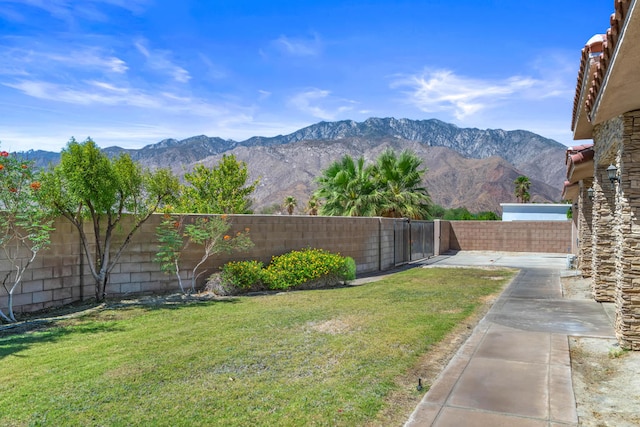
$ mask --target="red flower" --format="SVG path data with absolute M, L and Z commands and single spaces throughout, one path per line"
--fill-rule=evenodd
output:
M 0 156 L 4 157 L 8 157 L 9 155 L 10 154 L 6 151 L 1 151 L 0 154 Z
M 10 188 L 9 187 L 9 191 L 13 193 L 16 193 L 17 191 L 18 190 L 14 187 Z
M 4 165 L 0 164 L 0 170 L 3 170 L 4 169 Z
M 33 181 L 30 185 L 31 188 L 36 191 L 40 189 L 41 187 L 41 186 L 40 182 L 36 181 L 34 183 Z

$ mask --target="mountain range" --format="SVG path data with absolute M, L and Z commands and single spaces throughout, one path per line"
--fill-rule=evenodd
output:
M 496 129 L 461 128 L 435 119 L 421 120 L 386 118 L 371 118 L 360 123 L 349 120 L 317 123 L 289 134 L 272 137 L 253 137 L 240 142 L 216 137 L 196 136 L 182 140 L 166 139 L 139 149 L 107 148 L 103 150 L 110 155 L 126 152 L 135 160 L 150 168 L 170 166 L 177 174 L 182 175 L 198 163 L 214 167 L 224 155 L 234 154 L 238 160 L 246 162 L 252 180 L 259 179 L 260 183 L 254 194 L 253 211 L 259 212 L 275 205 L 281 205 L 286 196 L 294 196 L 298 201 L 297 213 L 303 213 L 307 201 L 316 187 L 314 179 L 333 162 L 346 155 L 372 162 L 388 147 L 398 151 L 410 150 L 423 160 L 423 164 L 428 170 L 424 177 L 425 185 L 435 203 L 447 208 L 465 207 L 472 212 L 487 211 L 500 212 L 500 203 L 515 202 L 513 181 L 522 174 L 531 180 L 531 201 L 538 203 L 559 202 L 565 175 L 565 146 L 555 141 L 525 130 L 507 131 Z M 58 160 L 59 153 L 40 151 L 30 151 L 24 154 L 41 166 Z

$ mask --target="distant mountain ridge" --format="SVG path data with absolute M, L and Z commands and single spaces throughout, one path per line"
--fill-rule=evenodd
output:
M 470 211 L 485 210 L 499 211 L 499 203 L 516 201 L 513 195 L 513 179 L 521 174 L 528 176 L 534 183 L 531 190 L 533 201 L 542 202 L 559 201 L 565 174 L 564 155 L 567 148 L 560 143 L 525 130 L 506 131 L 498 129 L 461 128 L 435 119 L 421 120 L 386 118 L 371 118 L 361 122 L 349 120 L 317 123 L 289 134 L 272 137 L 253 137 L 240 142 L 201 135 L 182 140 L 166 139 L 139 149 L 107 148 L 103 150 L 112 156 L 125 151 L 134 159 L 149 167 L 171 166 L 180 175 L 197 163 L 214 165 L 223 154 L 234 154 L 246 163 L 253 178 L 261 178 L 263 184 L 256 192 L 255 209 L 281 202 L 286 195 L 296 195 L 300 206 L 304 204 L 314 189 L 313 179 L 331 163 L 346 154 L 371 161 L 388 146 L 398 150 L 411 149 L 422 158 L 429 170 L 425 180 L 435 202 L 446 207 L 467 207 Z M 502 171 L 485 176 L 491 167 Z M 464 197 L 470 187 L 475 188 L 474 193 Z M 433 182 L 434 176 L 439 176 L 443 182 Z M 298 176 L 291 172 L 297 169 L 301 172 Z M 464 183 L 464 188 L 455 183 Z M 435 156 L 440 160 L 434 164 Z M 465 176 L 473 172 L 475 176 Z

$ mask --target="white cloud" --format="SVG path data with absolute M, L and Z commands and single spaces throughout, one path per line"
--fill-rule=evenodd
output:
M 450 111 L 459 120 L 477 113 L 498 104 L 499 101 L 515 96 L 523 95 L 533 88 L 540 86 L 541 82 L 533 78 L 516 76 L 501 80 L 493 81 L 455 75 L 452 71 L 443 70 L 428 71 L 423 74 L 403 77 L 398 79 L 391 84 L 391 88 L 410 88 L 405 92 L 408 96 L 408 101 L 424 112 L 432 112 Z
M 264 90 L 260 89 L 258 90 L 259 96 L 259 100 L 264 100 L 270 97 L 272 94 L 271 92 Z
M 82 72 L 125 74 L 129 68 L 125 61 L 99 47 L 93 47 L 80 45 L 76 46 L 70 45 L 60 46 L 53 44 L 46 45 L 26 38 L 14 38 L 12 41 L 19 46 L 15 47 L 0 44 L 0 61 L 3 65 L 0 69 L 0 75 L 58 75 L 53 71 L 65 70 L 64 75 L 74 74 Z
M 203 54 L 199 52 L 198 56 L 201 60 L 206 66 L 206 75 L 211 78 L 216 79 L 222 79 L 227 77 L 227 73 L 221 67 L 216 64 L 209 58 Z
M 335 120 L 341 114 L 352 110 L 355 102 L 331 97 L 331 92 L 319 89 L 313 89 L 299 93 L 290 98 L 289 103 L 294 107 L 303 112 L 324 120 Z
M 42 10 L 48 13 L 54 18 L 71 23 L 78 20 L 107 21 L 110 15 L 105 11 L 101 10 L 104 5 L 121 8 L 133 13 L 141 13 L 149 3 L 149 0 L 95 0 L 89 1 L 51 0 L 3 0 L 3 2 L 14 7 L 0 10 L 0 13 L 13 21 L 22 22 L 27 21 L 28 12 L 23 14 L 17 9 L 25 6 Z
M 71 87 L 65 85 L 43 81 L 31 80 L 23 80 L 15 83 L 4 83 L 3 85 L 20 91 L 30 97 L 76 105 L 127 106 L 154 110 L 158 112 L 193 115 L 202 117 L 219 118 L 229 116 L 247 118 L 247 107 L 222 103 L 218 105 L 204 100 L 167 91 L 157 91 L 147 92 L 140 89 L 118 86 L 108 82 L 94 80 L 86 81 L 82 84 Z
M 271 43 L 280 51 L 293 56 L 314 56 L 319 54 L 322 48 L 322 44 L 318 35 L 313 33 L 313 37 L 308 39 L 289 37 L 282 35 Z
M 138 41 L 133 44 L 146 59 L 147 63 L 151 69 L 170 75 L 175 80 L 182 83 L 187 83 L 191 78 L 189 72 L 185 69 L 173 63 L 168 57 L 172 54 L 168 51 L 160 50 L 150 50 L 145 46 L 144 41 Z

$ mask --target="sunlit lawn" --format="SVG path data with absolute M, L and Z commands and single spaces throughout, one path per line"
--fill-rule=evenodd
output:
M 61 321 L 45 330 L 0 336 L 0 425 L 105 426 L 154 425 L 180 426 L 209 425 L 240 426 L 375 425 L 390 393 L 399 388 L 397 379 L 405 375 L 431 347 L 480 306 L 483 297 L 499 291 L 514 273 L 506 270 L 415 268 L 366 285 L 326 290 L 295 292 L 180 305 L 107 309 L 77 319 Z M 407 418 L 407 408 L 399 407 L 398 420 Z

